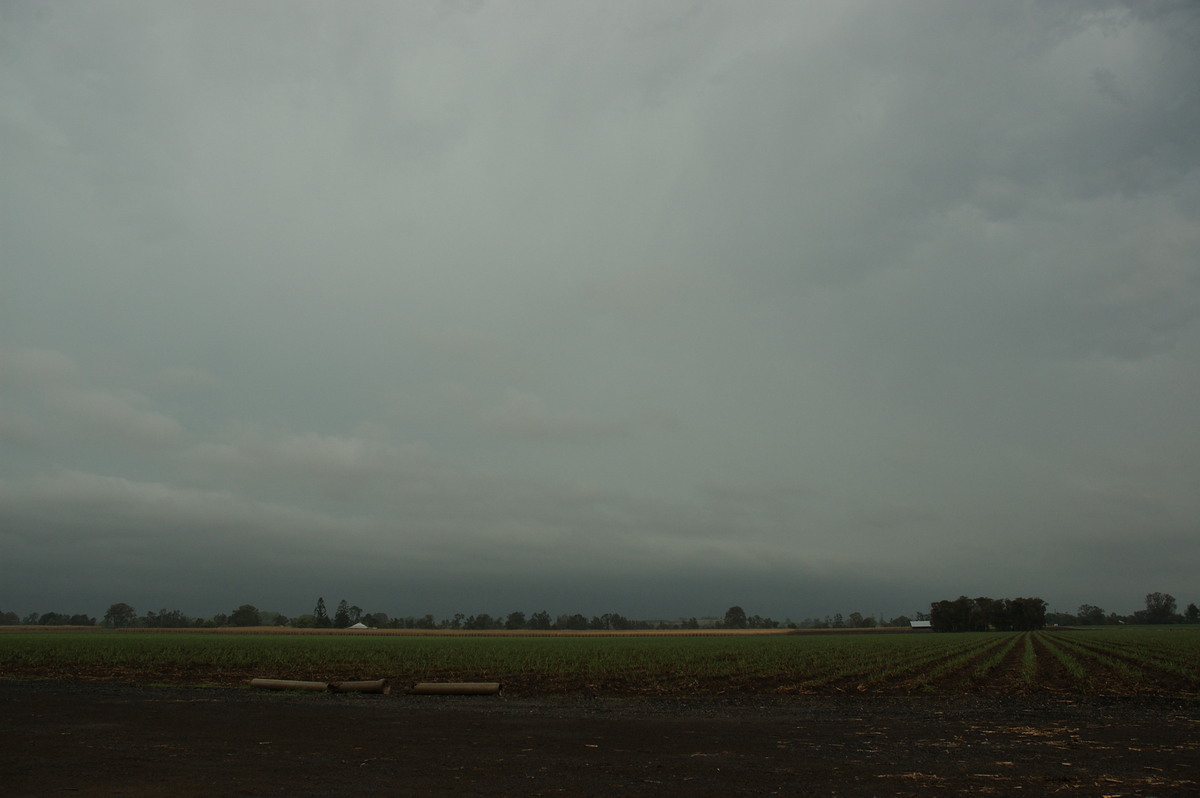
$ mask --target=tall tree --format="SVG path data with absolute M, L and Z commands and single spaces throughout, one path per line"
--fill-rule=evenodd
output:
M 246 604 L 241 606 L 230 615 L 230 621 L 231 625 L 241 627 L 257 626 L 262 625 L 262 620 L 260 611 L 253 605 Z
M 1159 592 L 1155 592 L 1145 595 L 1145 622 L 1155 624 L 1169 623 L 1173 620 L 1176 613 L 1176 600 L 1172 595 Z
M 351 625 L 348 601 L 342 598 L 336 610 L 333 622 L 334 626 L 338 628 L 345 628 Z
M 314 623 L 317 628 L 328 628 L 331 624 L 326 608 L 323 597 L 319 597 L 313 613 Z
M 747 627 L 747 615 L 743 608 L 737 605 L 729 607 L 725 614 L 723 624 L 724 628 L 735 629 L 743 629 Z
M 104 617 L 104 623 L 106 627 L 113 628 L 122 628 L 134 626 L 137 618 L 135 608 L 126 603 L 117 603 L 110 606 Z

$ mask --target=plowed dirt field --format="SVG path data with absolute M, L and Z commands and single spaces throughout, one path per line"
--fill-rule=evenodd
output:
M 679 795 L 895 796 L 960 795 L 1194 796 L 1200 794 L 1200 706 L 1193 701 L 1150 697 L 1072 697 L 1064 695 L 789 695 L 681 698 L 537 698 L 273 693 L 231 688 L 145 687 L 114 682 L 0 680 L 0 792 L 9 797 L 71 794 L 98 796 L 286 795 L 290 796 Z

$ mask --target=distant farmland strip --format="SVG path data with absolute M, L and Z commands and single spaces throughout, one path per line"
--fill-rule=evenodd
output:
M 398 690 L 418 681 L 499 681 L 508 695 L 592 694 L 611 695 L 791 694 L 856 692 L 873 694 L 1074 692 L 1113 695 L 1196 696 L 1200 683 L 1200 631 L 1104 629 L 1100 631 L 1013 633 L 829 635 L 741 634 L 578 636 L 277 634 L 164 632 L 149 634 L 96 631 L 7 631 L 0 635 L 0 678 L 42 678 L 229 685 L 244 685 L 253 677 L 321 681 L 388 678 Z

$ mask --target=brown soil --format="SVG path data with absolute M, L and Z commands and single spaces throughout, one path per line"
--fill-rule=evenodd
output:
M 911 796 L 939 794 L 1126 796 L 1190 796 L 1200 792 L 1200 704 L 1176 699 L 980 695 L 969 696 L 791 695 L 679 698 L 538 698 L 276 693 L 228 688 L 147 687 L 101 682 L 0 680 L 0 789 L 6 797 L 71 793 L 104 796 L 666 795 Z

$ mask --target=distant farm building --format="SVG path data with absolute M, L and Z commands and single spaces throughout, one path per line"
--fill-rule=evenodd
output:
M 932 622 L 928 620 L 912 620 L 910 624 L 911 629 L 915 631 L 932 631 Z

